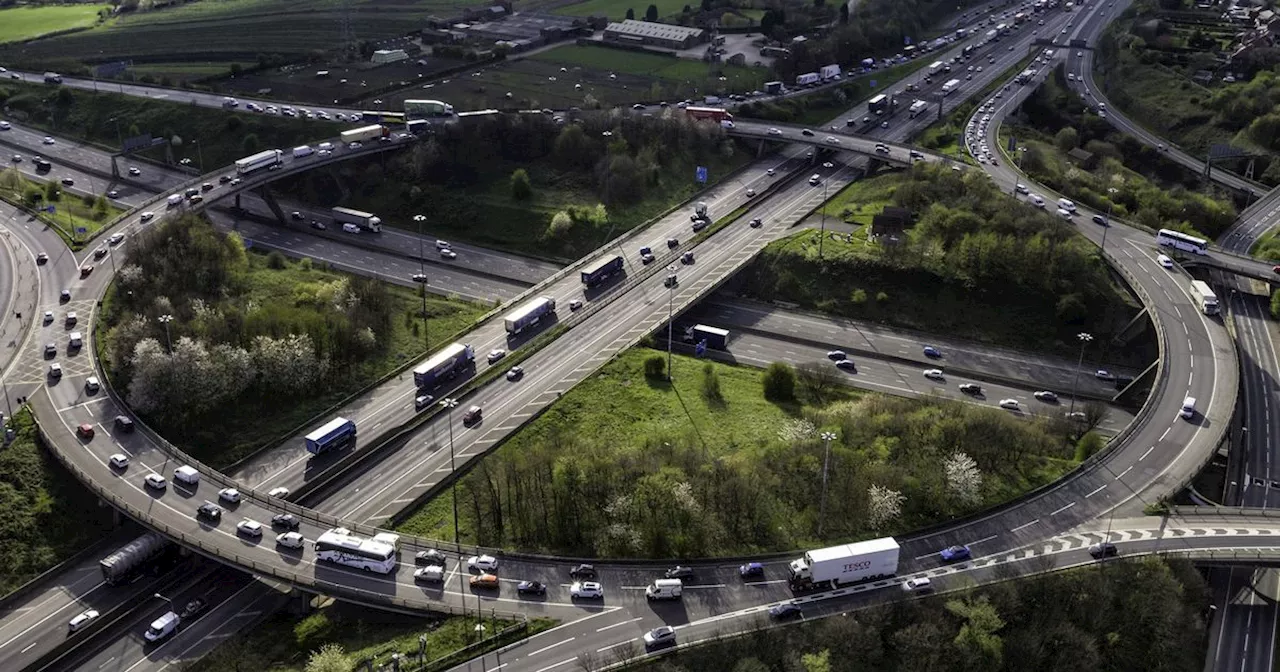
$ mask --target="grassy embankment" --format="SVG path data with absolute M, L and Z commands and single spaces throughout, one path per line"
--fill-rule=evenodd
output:
M 28 179 L 15 168 L 8 168 L 0 172 L 0 199 L 40 210 L 36 216 L 39 220 L 56 225 L 56 231 L 76 250 L 79 241 L 92 236 L 105 224 L 111 221 L 123 211 L 101 195 L 95 198 L 77 196 L 65 193 L 63 187 L 56 182 L 42 183 Z M 85 234 L 74 234 L 80 228 L 87 229 Z M 50 205 L 54 208 L 53 213 L 46 210 Z
M 46 570 L 107 535 L 112 528 L 112 511 L 105 507 L 49 454 L 39 437 L 31 413 L 21 410 L 16 417 L 6 419 L 15 432 L 15 439 L 0 450 L 0 509 L 6 512 L 0 519 L 0 537 L 6 540 L 0 555 L 0 561 L 7 570 L 0 574 L 0 595 L 4 595 Z
M 0 43 L 19 42 L 61 31 L 90 27 L 98 22 L 99 12 L 110 8 L 106 5 L 87 4 L 27 6 L 0 9 Z
M 328 645 L 340 646 L 351 663 L 373 657 L 386 663 L 391 652 L 399 652 L 416 663 L 419 650 L 419 636 L 426 636 L 427 659 L 436 660 L 477 642 L 475 618 L 448 617 L 418 618 L 339 603 L 332 603 L 299 620 L 297 616 L 286 612 L 278 612 L 244 635 L 223 643 L 200 660 L 185 668 L 189 672 L 223 672 L 227 670 L 252 670 L 256 672 L 304 672 L 309 653 Z M 534 634 L 554 626 L 555 622 L 549 619 L 532 619 L 527 634 Z M 485 633 L 491 635 L 512 624 L 501 620 L 484 619 Z M 504 640 L 473 651 L 474 656 L 509 642 Z
M 764 398 L 761 370 L 675 356 L 675 388 L 663 379 L 645 375 L 645 360 L 666 355 L 642 348 L 624 353 L 596 375 L 574 388 L 467 474 L 457 484 L 462 542 L 526 550 L 599 556 L 694 557 L 776 551 L 904 531 L 990 505 L 1059 477 L 1074 464 L 1074 457 L 1050 424 L 1017 421 L 1004 413 L 940 400 L 912 401 L 853 391 L 838 382 L 844 374 L 823 360 L 815 369 L 826 384 L 810 386 L 803 372 L 794 397 Z M 397 529 L 434 538 L 449 538 L 452 531 L 452 497 L 446 491 L 407 518 Z M 984 479 L 971 500 L 952 499 L 937 465 L 957 451 L 971 455 Z M 817 533 L 818 496 L 813 484 L 820 481 L 823 449 L 818 430 L 833 431 L 830 495 L 824 533 Z M 869 486 L 898 490 L 904 497 L 900 516 L 889 516 L 877 530 L 869 520 Z

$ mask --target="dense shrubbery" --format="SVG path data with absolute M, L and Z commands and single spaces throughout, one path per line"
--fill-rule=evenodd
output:
M 380 213 L 390 224 L 409 227 L 412 214 L 425 214 L 430 229 L 475 242 L 572 259 L 601 245 L 610 232 L 617 234 L 693 192 L 694 165 L 710 166 L 713 181 L 749 157 L 713 123 L 695 123 L 675 108 L 664 116 L 642 117 L 629 114 L 589 113 L 577 122 L 559 125 L 547 115 L 505 115 L 444 127 L 409 151 L 384 159 L 343 163 L 338 174 L 356 183 L 351 204 Z M 285 181 L 285 189 L 330 205 L 344 189 L 330 173 L 318 172 Z M 522 169 L 525 175 L 513 182 L 512 172 Z
M 827 399 L 848 395 L 842 384 L 822 390 L 800 378 L 805 406 L 760 407 L 762 375 L 752 370 L 716 364 L 709 376 L 700 361 L 678 357 L 676 365 L 681 400 L 672 400 L 670 388 L 645 377 L 646 351 L 632 352 L 568 394 L 541 417 L 463 477 L 457 487 L 465 542 L 489 546 L 607 557 L 693 557 L 772 551 L 911 529 L 988 506 L 1058 477 L 1072 463 L 1073 453 L 1060 423 L 1020 421 L 990 409 L 939 400 L 919 401 L 877 396 L 820 405 L 816 393 Z M 818 431 L 835 431 L 839 437 L 831 446 L 830 488 L 822 537 L 816 532 L 824 445 Z M 428 515 L 418 524 L 412 518 L 404 529 L 438 537 L 437 520 Z M 764 425 L 746 435 L 733 434 L 723 428 L 755 421 Z M 792 374 L 773 371 L 772 393 L 787 396 L 778 381 Z M 680 410 L 668 418 L 667 408 L 689 411 L 700 431 L 692 431 Z
M 1061 672 L 1190 672 L 1203 668 L 1207 624 L 1204 610 L 1210 598 L 1203 579 L 1189 563 L 1148 558 L 1066 571 L 919 601 L 893 601 L 889 604 L 791 627 L 774 628 L 691 649 L 638 667 L 646 672 L 701 672 L 708 669 L 738 672 L 918 672 L 938 669 L 990 672 L 1029 670 Z
M 107 534 L 112 528 L 112 514 L 110 509 L 99 506 L 97 499 L 50 455 L 40 439 L 30 412 L 23 411 L 9 421 L 16 434 L 14 441 L 0 449 L 0 510 L 6 512 L 0 518 L 0 539 L 6 540 L 0 551 L 0 563 L 6 570 L 0 574 L 0 595 L 6 594 L 25 582 Z
M 129 238 L 127 259 L 122 263 L 106 313 L 105 361 L 114 381 L 126 391 L 129 405 L 164 428 L 178 430 L 173 438 L 188 437 L 206 427 L 212 436 L 202 437 L 204 448 L 219 445 L 244 428 L 231 421 L 238 406 L 259 421 L 279 413 L 305 412 L 307 403 L 352 390 L 393 368 L 397 333 L 410 325 L 417 335 L 421 310 L 409 297 L 392 293 L 386 285 L 371 278 L 341 275 L 312 268 L 309 259 L 293 265 L 278 253 L 249 256 L 238 236 L 220 233 L 204 218 L 184 215 Z M 432 297 L 429 307 L 433 320 L 460 312 L 462 306 Z M 418 354 L 423 342 L 415 339 L 410 354 Z
M 1175 228 L 1199 235 L 1218 236 L 1233 223 L 1237 215 L 1227 193 L 1132 137 L 1116 131 L 1106 120 L 1089 111 L 1079 97 L 1067 89 L 1062 81 L 1063 72 L 1060 67 L 1019 109 L 1018 124 L 1011 130 L 1027 149 L 1020 165 L 1034 179 L 1092 208 L 1137 222 L 1152 229 Z M 1096 167 L 1086 170 L 1069 161 L 1065 152 L 1080 148 L 1096 156 Z
M 1095 247 L 1060 220 L 1031 206 L 1016 204 L 980 171 L 956 171 L 919 164 L 905 173 L 875 179 L 892 182 L 888 202 L 914 212 L 915 224 L 896 245 L 864 241 L 866 230 L 858 231 L 856 243 L 826 240 L 824 260 L 818 260 L 812 232 L 770 245 L 743 274 L 741 292 L 767 300 L 783 299 L 834 313 L 1037 349 L 1055 348 L 1074 341 L 1074 334 L 1083 329 L 1105 335 L 1129 318 L 1130 310 L 1116 292 Z

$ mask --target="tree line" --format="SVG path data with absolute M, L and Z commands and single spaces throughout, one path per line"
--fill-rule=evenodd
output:
M 105 312 L 105 364 L 134 409 L 171 427 L 202 416 L 226 404 L 252 399 L 268 404 L 321 394 L 327 383 L 355 374 L 363 361 L 387 348 L 395 305 L 385 286 L 370 278 L 318 274 L 310 280 L 278 286 L 256 274 L 285 269 L 286 262 L 277 252 L 266 258 L 250 258 L 239 236 L 218 232 L 205 218 L 186 214 L 132 235 Z M 309 259 L 300 267 L 310 269 Z
M 869 394 L 858 400 L 822 404 L 834 385 L 817 373 L 777 364 L 761 377 L 761 394 L 787 406 L 807 405 L 772 435 L 739 445 L 706 446 L 693 429 L 649 430 L 624 443 L 580 431 L 578 418 L 553 409 L 462 477 L 456 486 L 462 529 L 473 531 L 465 543 L 596 557 L 693 557 L 777 551 L 908 530 L 987 507 L 1056 477 L 1073 463 L 1075 452 L 1060 421 L 1017 421 L 1006 413 L 938 399 L 917 401 Z M 819 521 L 819 492 L 824 456 L 823 430 L 837 433 L 831 445 L 829 491 L 822 525 Z M 709 403 L 723 403 L 713 366 L 710 376 L 704 369 L 700 390 Z M 645 364 L 646 375 L 662 378 L 661 356 L 654 367 Z M 777 369 L 792 382 L 778 386 Z
M 979 587 L 968 591 L 916 601 L 895 600 L 882 605 L 788 627 L 755 631 L 630 667 L 645 672 L 688 672 L 711 670 L 734 672 L 912 672 L 943 669 L 958 672 L 1192 672 L 1203 667 L 1209 615 L 1209 594 L 1203 577 L 1189 562 L 1146 558 L 1118 561 Z M 588 671 L 639 657 L 639 650 L 623 648 L 592 657 L 581 666 Z M 1050 560 L 1041 569 L 1052 569 Z

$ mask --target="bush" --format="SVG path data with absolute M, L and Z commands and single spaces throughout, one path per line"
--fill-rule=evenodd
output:
M 1079 461 L 1083 461 L 1099 451 L 1105 446 L 1105 441 L 1096 432 L 1090 431 L 1080 438 L 1076 446 L 1075 460 Z
M 324 612 L 319 612 L 310 615 L 299 622 L 294 628 L 294 637 L 299 649 L 310 650 L 331 639 L 334 627 Z
M 511 176 L 511 184 L 512 196 L 515 200 L 522 201 L 528 200 L 532 195 L 532 189 L 529 177 L 525 169 L 521 168 L 514 171 Z
M 701 385 L 701 393 L 706 400 L 714 402 L 719 402 L 723 401 L 723 396 L 717 371 L 715 367 L 712 363 L 708 362 L 703 365 Z
M 268 254 L 267 263 L 268 267 L 274 270 L 281 270 L 287 267 L 287 261 L 283 254 L 278 251 L 273 251 Z
M 659 354 L 655 354 L 648 357 L 644 360 L 644 373 L 647 378 L 656 379 L 660 379 L 665 377 L 665 358 Z
M 774 362 L 769 365 L 762 375 L 762 382 L 764 397 L 770 401 L 779 402 L 795 401 L 796 376 L 793 367 L 783 362 Z

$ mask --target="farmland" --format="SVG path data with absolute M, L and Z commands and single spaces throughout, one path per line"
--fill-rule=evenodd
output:
M 616 50 L 605 47 L 566 45 L 526 58 L 486 67 L 432 84 L 381 97 L 388 102 L 423 97 L 450 101 L 459 111 L 492 107 L 555 108 L 627 105 L 639 102 L 674 101 L 706 95 L 761 88 L 768 75 L 764 69 L 738 66 L 710 66 L 698 61 Z
M 104 9 L 105 5 L 83 4 L 12 8 L 0 10 L 0 44 L 30 39 L 53 32 L 93 26 L 97 22 L 99 10 Z
M 680 13 L 685 5 L 693 4 L 686 0 L 587 0 L 583 2 L 570 5 L 556 9 L 553 13 L 571 16 L 581 16 L 604 15 L 614 21 L 620 21 L 624 19 L 628 9 L 633 9 L 637 19 L 642 19 L 648 6 L 652 4 L 657 6 L 659 16 L 666 16 Z
M 342 13 L 340 0 L 206 0 L 156 11 L 131 13 L 92 30 L 24 45 L 12 45 L 0 50 L 0 58 L 12 63 L 66 62 L 66 54 L 93 54 L 95 61 L 125 60 L 170 62 L 181 60 L 225 62 L 257 60 L 259 54 L 271 53 L 297 57 L 338 46 Z M 427 17 L 470 4 L 482 4 L 481 0 L 422 0 L 409 4 L 389 4 L 379 0 L 352 0 L 350 17 L 354 35 L 361 40 L 379 39 L 401 35 L 421 26 Z

